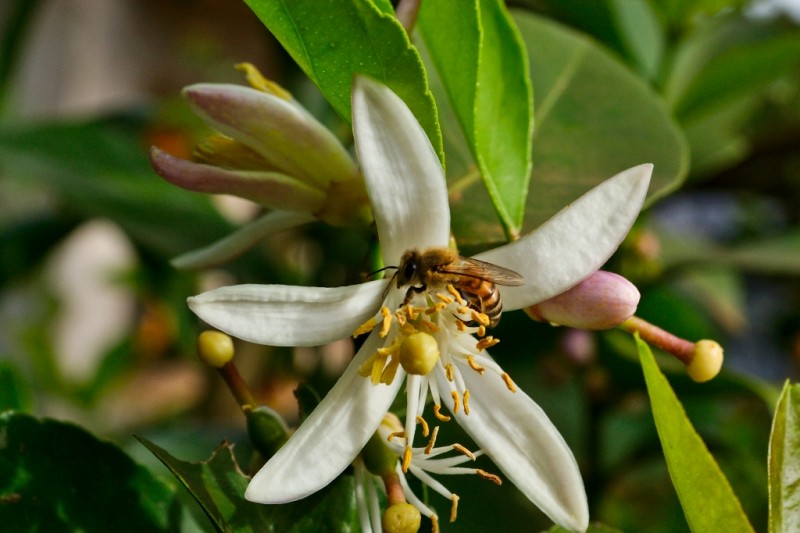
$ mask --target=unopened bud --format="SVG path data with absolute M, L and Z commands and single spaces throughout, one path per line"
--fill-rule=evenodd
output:
M 396 503 L 387 508 L 382 517 L 382 526 L 385 533 L 416 533 L 419 529 L 421 522 L 421 515 L 418 509 L 407 502 Z
M 440 354 L 438 344 L 435 338 L 430 334 L 423 332 L 417 332 L 407 337 L 402 343 L 399 350 L 399 356 L 400 364 L 407 373 L 418 375 L 427 375 L 434 367 L 439 358 Z
M 633 315 L 636 310 L 641 295 L 632 283 L 622 276 L 607 271 L 597 271 L 566 292 L 527 308 L 526 312 L 534 319 L 560 325 L 582 329 L 597 330 L 609 329 L 618 325 Z
M 261 406 L 250 409 L 245 409 L 246 424 L 249 437 L 255 449 L 266 459 L 272 457 L 283 444 L 287 441 L 289 433 L 287 426 L 281 417 L 273 410 L 266 406 Z
M 708 381 L 715 377 L 719 372 L 721 368 L 723 360 L 723 349 L 720 344 L 712 340 L 701 340 L 695 344 L 694 356 L 691 361 L 687 366 L 687 372 L 691 379 L 700 383 Z
M 380 433 L 376 431 L 369 440 L 362 450 L 361 455 L 365 465 L 369 472 L 380 477 L 383 477 L 394 472 L 398 459 L 397 455 L 388 447 L 384 438 Z
M 217 368 L 221 368 L 226 364 L 231 361 L 234 355 L 234 346 L 231 337 L 221 332 L 208 330 L 201 333 L 198 337 L 197 344 L 198 354 L 201 360 L 208 365 Z

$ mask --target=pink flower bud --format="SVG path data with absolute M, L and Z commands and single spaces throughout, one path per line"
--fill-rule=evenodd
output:
M 600 330 L 615 327 L 633 315 L 636 310 L 641 295 L 634 285 L 622 276 L 607 271 L 597 271 L 567 291 L 548 300 L 526 308 L 526 312 L 534 319 L 560 325 L 583 329 Z

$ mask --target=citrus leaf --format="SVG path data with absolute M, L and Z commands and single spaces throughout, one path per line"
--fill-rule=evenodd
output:
M 458 0 L 423 3 L 419 19 L 419 26 L 432 59 L 497 212 L 508 236 L 517 235 L 521 227 L 531 165 L 531 138 L 533 123 L 532 90 L 527 73 L 527 58 L 521 38 L 502 3 L 496 0 L 478 0 L 468 3 Z
M 29 415 L 8 411 L 0 415 L 0 523 L 5 531 L 107 531 L 111 525 L 124 526 L 125 531 L 174 531 L 180 528 L 174 521 L 180 512 L 173 490 L 136 463 L 114 445 L 101 441 L 77 426 L 52 420 L 39 420 Z
M 351 86 L 354 73 L 365 74 L 387 85 L 404 100 L 422 126 L 442 161 L 444 157 L 435 103 L 428 89 L 425 73 L 418 52 L 411 44 L 405 31 L 393 14 L 367 0 L 346 0 L 335 2 L 320 2 L 316 0 L 245 0 L 248 5 L 319 89 L 338 114 L 349 123 L 351 119 L 350 102 Z
M 690 528 L 694 531 L 754 532 L 752 527 L 729 483 L 686 415 L 685 411 L 657 364 L 648 345 L 636 336 L 636 342 L 650 400 L 657 431 L 660 439 L 671 478 Z
M 792 385 L 787 381 L 777 402 L 770 439 L 768 464 L 769 480 L 769 531 L 773 533 L 799 531 L 800 527 L 800 494 L 797 482 L 797 474 L 800 464 L 800 386 L 796 384 Z

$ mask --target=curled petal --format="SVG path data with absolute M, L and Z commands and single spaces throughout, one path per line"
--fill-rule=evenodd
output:
M 352 335 L 356 328 L 377 313 L 387 280 L 375 280 L 363 284 L 333 288 L 307 287 L 276 285 L 240 285 L 223 287 L 206 292 L 188 299 L 189 306 L 199 317 L 212 326 L 233 336 L 247 341 L 274 346 L 316 346 Z
M 638 289 L 627 279 L 617 274 L 604 271 L 597 271 L 567 291 L 563 293 L 525 309 L 527 313 L 536 319 L 554 324 L 583 329 L 598 330 L 609 329 L 618 325 L 632 316 L 636 310 L 640 297 Z
M 564 292 L 601 267 L 617 248 L 627 234 L 642 206 L 652 173 L 653 164 L 644 164 L 624 171 L 605 181 L 562 210 L 537 229 L 518 240 L 476 256 L 476 258 L 509 268 L 523 275 L 526 284 L 518 287 L 500 287 L 504 308 L 511 310 L 533 305 Z
M 352 99 L 353 127 L 356 147 L 380 238 L 385 265 L 396 264 L 407 249 L 449 245 L 450 219 L 445 179 L 441 164 L 424 131 L 404 102 L 387 87 L 368 78 L 360 76 L 355 78 Z
M 232 260 L 254 246 L 268 235 L 315 221 L 315 216 L 304 212 L 272 211 L 244 225 L 225 237 L 205 247 L 188 252 L 171 260 L 171 264 L 177 269 L 199 269 L 212 267 Z
M 284 445 L 253 478 L 244 496 L 253 502 L 276 504 L 298 500 L 315 492 L 327 485 L 352 462 L 376 430 L 404 382 L 402 369 L 390 385 L 376 385 L 358 373 L 359 366 L 369 358 L 384 342 L 377 331 L 373 331 L 343 375 L 318 406 Z
M 277 168 L 285 173 L 326 187 L 328 182 L 352 179 L 357 176 L 357 168 L 349 155 L 333 134 L 300 106 L 284 99 L 252 88 L 226 84 L 195 84 L 184 89 L 184 94 L 197 114 L 216 130 L 249 146 Z
M 558 525 L 574 531 L 586 531 L 589 517 L 587 498 L 576 460 L 563 438 L 541 408 L 521 390 L 512 393 L 498 376 L 492 373 L 480 374 L 466 370 L 462 375 L 470 393 L 470 410 L 467 416 L 462 409 L 453 414 L 457 421 L 476 443 L 516 487 Z M 449 386 L 445 373 L 437 372 L 438 386 L 444 390 Z M 453 412 L 452 399 L 444 395 L 444 403 Z
M 310 185 L 279 172 L 228 170 L 211 165 L 195 163 L 172 156 L 153 146 L 150 150 L 150 162 L 156 172 L 169 182 L 180 187 L 197 192 L 216 194 L 229 194 L 250 200 L 266 207 L 298 211 L 307 211 L 312 212 L 322 207 L 325 200 L 325 192 L 321 189 Z

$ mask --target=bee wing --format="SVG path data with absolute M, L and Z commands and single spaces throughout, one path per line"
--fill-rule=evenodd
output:
M 486 262 L 473 258 L 459 256 L 457 260 L 442 267 L 441 271 L 445 273 L 449 273 L 487 280 L 499 285 L 510 286 L 517 286 L 525 284 L 523 276 L 514 271 L 495 264 Z

